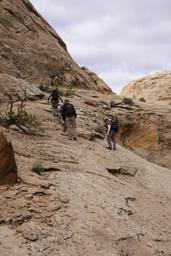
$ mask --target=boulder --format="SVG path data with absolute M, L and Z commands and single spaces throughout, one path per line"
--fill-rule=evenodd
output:
M 27 99 L 32 100 L 42 99 L 45 96 L 43 92 L 38 88 L 37 88 L 36 84 L 31 84 L 26 81 L 7 74 L 0 74 L 0 90 L 2 94 L 0 97 L 0 102 L 7 102 L 8 98 L 3 95 L 7 93 L 11 95 L 14 101 L 17 100 L 19 99 L 17 98 L 23 98 L 25 97 L 25 93 L 26 91 Z
M 17 168 L 16 164 L 13 150 L 11 142 L 8 142 L 3 132 L 2 128 L 0 128 L 0 185 L 8 184 L 12 184 L 16 182 L 17 180 Z

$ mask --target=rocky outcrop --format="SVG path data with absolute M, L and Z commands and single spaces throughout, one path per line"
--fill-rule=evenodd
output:
M 4 0 L 0 2 L 0 73 L 7 74 L 16 78 L 26 80 L 27 82 L 41 84 L 50 84 L 52 77 L 57 76 L 59 84 L 66 85 L 71 82 L 75 84 L 76 87 L 89 88 L 96 90 L 100 90 L 98 87 L 89 77 L 73 60 L 67 51 L 67 48 L 64 42 L 54 30 L 35 9 L 31 3 L 27 0 Z M 5 87 L 9 87 L 7 83 Z
M 120 129 L 118 138 L 119 138 L 121 144 L 133 150 L 138 154 L 152 162 L 166 167 L 171 168 L 171 161 L 169 156 L 170 154 L 171 131 L 170 126 L 171 128 L 171 119 L 170 110 L 166 110 L 161 113 L 158 109 L 154 110 L 153 111 L 141 110 L 130 113 L 127 111 L 123 111 L 122 115 L 120 114 Z
M 27 99 L 33 100 L 40 99 L 44 97 L 44 95 L 40 89 L 36 87 L 36 85 L 35 84 L 31 84 L 28 82 L 22 79 L 17 78 L 13 76 L 6 74 L 0 74 L 0 102 L 5 102 L 7 101 L 7 97 L 4 97 L 6 93 L 10 94 L 12 97 L 14 101 L 18 99 L 24 98 L 25 95 L 24 95 L 26 91 Z
M 92 81 L 92 82 L 96 84 L 97 88 L 99 88 L 99 90 L 103 93 L 111 93 L 112 91 L 108 86 L 98 75 L 91 71 L 87 68 L 86 67 L 82 67 L 82 71 L 83 69 L 88 75 Z
M 161 103 L 170 104 L 171 102 L 171 72 L 162 72 L 164 73 L 159 73 L 145 77 L 144 78 L 133 81 L 130 83 L 122 90 L 121 95 L 124 96 L 130 97 L 137 100 L 143 100 L 143 99 L 148 103 Z
M 14 184 L 17 180 L 17 168 L 14 156 L 14 154 L 11 142 L 8 142 L 6 138 L 3 133 L 2 128 L 0 128 L 0 185 L 7 184 Z

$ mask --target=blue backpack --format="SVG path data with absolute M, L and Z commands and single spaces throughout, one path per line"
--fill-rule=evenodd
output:
M 111 130 L 115 130 L 113 131 L 118 132 L 119 129 L 118 124 L 116 121 L 111 120 L 110 123 L 111 126 Z

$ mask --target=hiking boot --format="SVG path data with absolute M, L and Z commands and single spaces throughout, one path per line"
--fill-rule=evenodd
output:
M 106 149 L 111 150 L 113 150 L 111 148 L 107 147 L 106 148 Z

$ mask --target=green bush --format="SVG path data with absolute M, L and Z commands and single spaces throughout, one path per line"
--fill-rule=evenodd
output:
M 134 105 L 133 100 L 131 98 L 127 97 L 123 98 L 122 102 L 127 105 L 132 105 L 130 106 Z
M 40 175 L 41 175 L 41 173 L 45 172 L 46 169 L 44 168 L 42 162 L 40 161 L 36 163 L 35 163 L 32 168 L 32 172 L 34 172 Z
M 138 99 L 140 100 L 138 101 L 145 102 L 147 101 L 142 97 Z
M 28 125 L 32 127 L 38 128 L 40 125 L 40 123 L 34 115 L 30 114 L 24 110 L 22 109 L 15 113 L 14 111 L 7 112 L 7 115 L 9 119 L 14 121 L 14 123 L 20 126 L 24 126 Z
M 64 94 L 65 97 L 72 96 L 75 94 L 75 89 L 76 85 L 75 81 L 71 81 L 66 87 L 66 91 L 65 89 Z
M 17 109 L 19 110 L 15 112 L 16 111 L 11 110 L 7 112 L 7 116 L 8 120 L 10 120 L 11 123 L 14 124 L 20 128 L 24 131 L 29 134 L 35 134 L 37 132 L 44 132 L 44 130 L 41 123 L 37 118 L 36 116 L 29 113 L 25 110 L 22 107 L 21 109 Z

